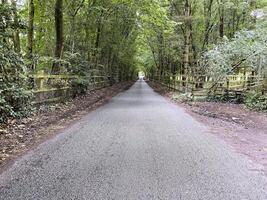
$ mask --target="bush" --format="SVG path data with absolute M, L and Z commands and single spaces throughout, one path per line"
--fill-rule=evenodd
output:
M 26 92 L 27 88 L 27 79 L 25 75 L 25 71 L 26 67 L 20 55 L 14 52 L 13 47 L 9 42 L 9 37 L 13 35 L 14 29 L 14 24 L 12 14 L 12 7 L 8 6 L 10 5 L 1 3 L 0 6 L 0 69 L 0 123 L 5 122 L 9 118 L 16 118 L 26 116 L 31 112 L 31 98 L 32 96 L 30 92 Z
M 248 93 L 247 92 L 245 99 L 245 103 L 247 107 L 251 109 L 263 111 L 267 112 L 267 94 L 263 95 L 262 94 L 261 92 L 252 91 Z
M 22 117 L 27 116 L 31 113 L 32 109 L 31 100 L 32 102 L 32 95 L 30 92 L 26 92 L 27 88 L 27 78 L 25 75 L 25 68 L 24 63 L 20 56 L 13 51 L 4 47 L 0 49 L 0 109 L 0 123 L 5 122 L 9 118 L 18 118 Z
M 73 95 L 76 96 L 82 94 L 86 94 L 86 93 L 88 89 L 89 83 L 90 82 L 86 79 L 78 78 L 80 79 L 76 79 L 72 81 L 72 85 Z
M 66 69 L 68 73 L 77 75 L 81 76 L 90 75 L 90 71 L 92 66 L 91 65 L 90 63 L 83 58 L 80 54 L 76 53 L 65 52 L 63 60 L 67 63 L 69 64 L 65 65 L 65 71 Z

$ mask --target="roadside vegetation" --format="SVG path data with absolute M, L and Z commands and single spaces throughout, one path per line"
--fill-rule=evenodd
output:
M 139 60 L 145 67 L 148 77 L 152 80 L 159 82 L 183 93 L 180 98 L 186 97 L 189 100 L 197 99 L 198 96 L 206 97 L 206 100 L 214 100 L 244 103 L 251 109 L 262 110 L 267 111 L 267 102 L 266 98 L 267 82 L 267 41 L 266 35 L 267 27 L 266 20 L 267 0 L 252 1 L 234 0 L 218 0 L 220 1 L 206 0 L 193 1 L 187 0 L 173 0 L 159 3 L 161 10 L 150 21 L 149 15 L 143 15 L 142 31 L 139 37 L 140 44 L 139 48 Z
M 242 100 L 249 108 L 267 111 L 267 98 L 266 94 L 267 82 L 267 26 L 266 22 L 267 8 L 267 0 L 196 0 L 114 0 L 110 1 L 102 0 L 48 0 L 44 1 L 30 0 L 1 0 L 0 11 L 0 124 L 11 118 L 21 118 L 31 115 L 37 95 L 41 96 L 66 97 L 70 90 L 71 97 L 86 93 L 96 83 L 100 84 L 99 88 L 136 78 L 139 71 L 143 71 L 149 79 L 168 84 L 181 75 L 182 83 L 182 92 L 191 94 L 194 88 L 204 88 L 203 83 L 197 79 L 203 75 L 207 79 L 212 78 L 214 84 L 208 87 L 207 96 L 216 96 L 216 91 L 224 81 L 227 82 L 228 76 L 242 74 L 246 77 L 253 77 L 253 83 L 258 80 L 254 87 L 248 87 L 244 84 L 242 88 Z M 224 97 L 230 90 L 224 91 L 219 94 Z
M 112 85 L 117 82 L 122 82 L 136 77 L 137 72 L 135 66 L 134 56 L 136 49 L 135 39 L 137 35 L 136 15 L 138 7 L 132 1 L 78 0 L 73 1 L 57 0 L 48 0 L 44 1 L 30 0 L 24 0 L 20 1 L 12 0 L 1 0 L 0 7 L 0 123 L 5 122 L 11 118 L 20 118 L 30 115 L 33 107 L 31 102 L 34 102 L 37 95 L 42 96 L 55 96 L 55 89 L 62 89 L 67 85 L 74 96 L 85 93 L 96 82 L 106 82 L 99 87 Z M 99 75 L 102 79 L 98 80 Z

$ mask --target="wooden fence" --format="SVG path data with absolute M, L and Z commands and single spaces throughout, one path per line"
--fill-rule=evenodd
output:
M 44 72 L 40 72 L 36 74 L 29 75 L 31 87 L 33 89 L 28 92 L 33 92 L 35 99 L 34 103 L 38 104 L 43 103 L 59 101 L 65 98 L 72 96 L 76 93 L 79 93 L 79 88 L 75 87 L 74 83 L 76 82 L 76 87 L 79 82 L 80 83 L 87 87 L 88 90 L 92 90 L 101 88 L 109 85 L 109 81 L 108 76 L 104 74 L 99 70 L 93 69 L 95 70 L 91 70 L 91 73 L 85 76 L 81 76 L 66 74 L 55 75 L 45 74 Z
M 237 95 L 246 91 L 254 89 L 263 85 L 263 77 L 248 75 L 228 75 L 225 79 L 221 80 L 217 80 L 211 77 L 207 76 L 194 76 L 176 75 L 171 76 L 166 76 L 162 77 L 156 76 L 152 77 L 152 80 L 160 83 L 172 89 L 182 92 L 190 92 L 194 97 L 201 96 L 206 96 L 210 93 L 217 95 L 222 95 L 231 92 Z

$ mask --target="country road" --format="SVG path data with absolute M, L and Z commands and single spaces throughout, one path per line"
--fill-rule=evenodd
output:
M 14 165 L 0 175 L 0 200 L 7 200 L 129 200 L 148 200 L 152 199 L 163 200 L 267 200 L 267 178 L 257 170 L 257 166 L 246 157 L 237 153 L 226 143 L 210 133 L 207 127 L 194 119 L 181 108 L 173 104 L 153 91 L 144 81 L 137 81 L 130 89 L 116 96 L 109 103 L 90 113 L 80 121 L 16 161 Z

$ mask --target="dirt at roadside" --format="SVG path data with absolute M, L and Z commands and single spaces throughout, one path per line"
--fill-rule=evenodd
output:
M 134 82 L 124 82 L 105 88 L 89 92 L 85 95 L 75 98 L 63 103 L 52 104 L 40 107 L 33 116 L 24 119 L 16 120 L 9 120 L 7 124 L 0 125 L 0 170 L 6 167 L 12 160 L 28 150 L 29 150 L 36 146 L 46 139 L 54 135 L 75 122 L 91 111 L 109 101 L 114 96 L 130 87 Z
M 172 98 L 175 92 L 160 84 L 152 82 L 147 83 L 157 92 L 176 103 L 185 108 L 188 113 L 197 120 L 205 124 L 209 127 L 211 133 L 221 138 L 233 147 L 236 151 L 249 157 L 252 162 L 256 162 L 259 166 L 254 170 L 259 170 L 267 175 L 267 113 L 262 113 L 253 111 L 246 109 L 244 105 L 236 104 L 213 102 L 177 102 Z

